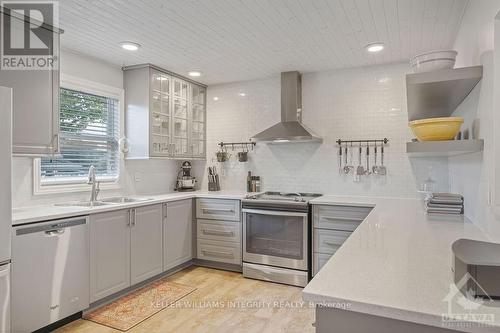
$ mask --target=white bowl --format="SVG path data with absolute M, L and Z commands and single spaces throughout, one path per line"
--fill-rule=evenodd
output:
M 434 51 L 425 53 L 412 57 L 410 61 L 410 64 L 415 74 L 416 73 L 426 72 L 444 69 L 452 69 L 455 64 L 457 52 L 453 50 L 448 51 Z

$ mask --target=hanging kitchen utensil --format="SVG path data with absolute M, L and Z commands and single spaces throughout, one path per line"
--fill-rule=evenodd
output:
M 342 174 L 342 145 L 339 145 L 339 174 Z
M 384 146 L 382 143 L 381 148 L 381 164 L 378 169 L 378 174 L 381 175 L 385 175 L 387 174 L 387 170 L 385 166 L 384 165 Z
M 248 160 L 248 152 L 246 151 L 240 151 L 242 152 L 238 152 L 238 158 L 239 162 L 247 162 Z
M 345 158 L 344 156 L 345 161 L 344 165 L 343 170 L 345 174 L 349 174 L 350 170 L 351 170 L 349 165 L 348 164 L 348 148 L 346 143 L 344 151 Z
M 364 167 L 362 165 L 362 146 L 360 142 L 359 149 L 359 155 L 358 164 L 356 172 L 356 175 L 359 176 L 364 175 L 365 173 Z
M 369 154 L 370 156 L 369 147 L 369 143 L 367 143 L 366 152 L 366 166 L 365 175 L 369 175 L 371 174 L 370 167 Z
M 375 141 L 374 152 L 374 164 L 372 168 L 372 173 L 374 174 L 378 174 L 379 170 L 379 168 L 377 164 L 377 152 L 378 154 L 377 148 L 377 144 Z

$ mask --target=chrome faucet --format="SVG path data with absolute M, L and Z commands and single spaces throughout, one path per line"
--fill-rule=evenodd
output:
M 96 176 L 95 169 L 94 165 L 91 165 L 89 169 L 88 176 L 87 184 L 92 186 L 90 198 L 90 202 L 92 203 L 96 201 L 100 190 L 100 182 L 96 181 Z

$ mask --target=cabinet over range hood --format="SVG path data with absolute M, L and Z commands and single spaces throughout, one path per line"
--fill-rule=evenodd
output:
M 301 75 L 298 71 L 281 72 L 281 122 L 257 134 L 253 138 L 255 141 L 275 143 L 290 142 L 322 142 L 323 140 L 302 124 L 302 100 Z

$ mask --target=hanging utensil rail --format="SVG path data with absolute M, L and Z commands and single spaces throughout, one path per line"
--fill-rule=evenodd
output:
M 253 151 L 255 144 L 256 146 L 256 142 L 252 141 L 247 141 L 249 142 L 221 142 L 217 145 L 221 147 L 221 149 L 225 147 L 231 147 L 234 151 L 234 149 L 239 147 L 243 148 L 244 146 L 248 151 L 248 146 L 252 146 L 251 147 Z
M 376 139 L 358 140 L 345 140 L 339 139 L 335 142 L 340 145 L 344 144 L 355 143 L 367 143 L 365 144 L 374 143 L 381 143 L 386 144 L 390 141 L 386 138 L 382 139 Z

